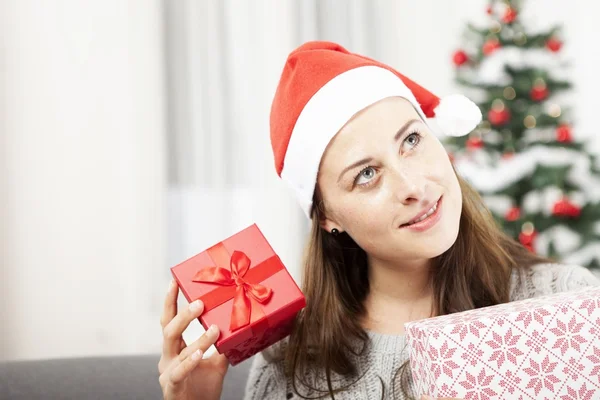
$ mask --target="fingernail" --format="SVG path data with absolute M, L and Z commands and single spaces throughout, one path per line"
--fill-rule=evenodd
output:
M 173 289 L 176 286 L 174 278 L 173 280 L 172 278 L 169 285 L 169 289 Z
M 189 307 L 190 311 L 195 312 L 196 312 L 200 309 L 202 304 L 200 300 L 196 300 L 190 304 Z
M 218 334 L 219 330 L 217 325 L 214 324 L 210 326 L 208 332 L 211 336 L 216 336 Z
M 191 359 L 195 361 L 199 359 L 202 355 L 202 351 L 198 349 L 192 354 Z

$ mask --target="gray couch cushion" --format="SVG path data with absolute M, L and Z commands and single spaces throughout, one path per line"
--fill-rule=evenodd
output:
M 158 355 L 145 355 L 141 356 L 97 357 L 32 361 L 6 362 L 0 363 L 0 398 L 16 400 L 53 399 L 161 399 L 162 395 L 158 380 Z M 248 360 L 234 367 L 230 367 L 225 381 L 222 400 L 238 400 L 243 398 L 244 389 L 251 360 Z

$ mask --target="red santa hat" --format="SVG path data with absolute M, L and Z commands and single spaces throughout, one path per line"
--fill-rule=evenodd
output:
M 336 133 L 359 111 L 384 98 L 398 96 L 410 101 L 422 118 L 437 135 L 463 136 L 472 131 L 482 119 L 481 111 L 472 101 L 461 95 L 451 95 L 441 99 L 389 66 L 364 56 L 352 53 L 336 43 L 314 41 L 305 43 L 290 53 L 285 64 L 272 104 L 270 118 L 270 133 L 277 174 L 290 186 L 306 215 L 311 218 L 312 201 L 320 160 L 327 146 Z

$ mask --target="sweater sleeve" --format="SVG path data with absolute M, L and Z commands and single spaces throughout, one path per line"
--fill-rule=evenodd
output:
M 585 287 L 594 286 L 600 286 L 600 278 L 588 269 L 584 267 L 577 265 L 573 265 L 565 272 L 564 286 L 565 290 L 570 291 L 580 289 Z
M 600 278 L 588 269 L 580 265 L 559 263 L 542 263 L 523 270 L 513 270 L 513 280 L 511 290 L 511 301 L 520 300 L 562 292 L 571 291 L 590 286 L 600 286 Z
M 283 361 L 268 361 L 261 352 L 255 355 L 250 369 L 244 397 L 244 400 L 273 400 L 286 399 L 287 382 L 284 372 Z

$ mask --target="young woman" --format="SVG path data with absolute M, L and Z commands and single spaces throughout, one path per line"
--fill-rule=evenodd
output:
M 438 135 L 466 135 L 480 122 L 481 114 L 475 105 L 463 96 L 451 96 L 441 100 L 392 68 L 328 42 L 308 42 L 289 54 L 271 109 L 271 136 L 277 173 L 288 184 L 313 225 L 306 250 L 302 286 L 308 305 L 299 315 L 292 335 L 254 358 L 245 396 L 250 400 L 295 398 L 390 399 L 419 398 L 426 393 L 413 393 L 403 330 L 405 322 L 600 284 L 588 270 L 580 266 L 559 264 L 533 254 L 500 231 L 479 196 L 456 172 Z M 167 296 L 162 319 L 164 346 L 158 369 L 165 399 L 219 399 L 228 362 L 219 354 L 203 360 L 200 355 L 218 338 L 218 328 L 209 331 L 188 347 L 180 336 L 190 322 L 202 313 L 202 303 L 176 312 L 177 288 L 172 286 Z

